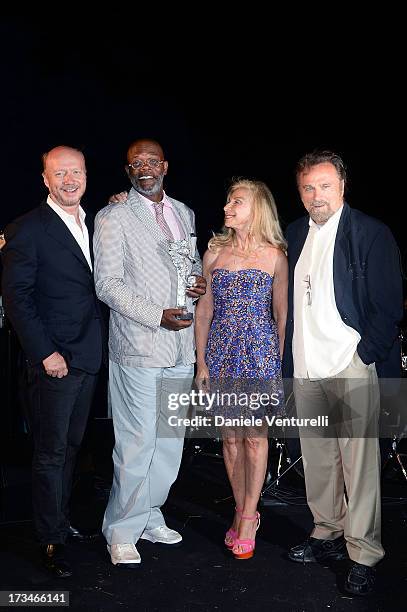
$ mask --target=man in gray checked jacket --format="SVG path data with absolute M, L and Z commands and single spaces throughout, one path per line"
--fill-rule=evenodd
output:
M 169 253 L 170 240 L 186 239 L 191 255 L 191 275 L 196 274 L 196 283 L 187 293 L 187 308 L 193 311 L 193 300 L 205 293 L 206 281 L 201 275 L 201 262 L 196 247 L 194 213 L 189 207 L 167 196 L 163 190 L 163 180 L 169 168 L 161 147 L 156 141 L 143 139 L 133 142 L 128 149 L 126 171 L 133 187 L 124 202 L 108 204 L 96 217 L 94 241 L 96 293 L 110 308 L 109 353 L 109 382 L 115 438 L 115 446 L 113 451 L 114 479 L 103 523 L 103 529 L 112 563 L 119 567 L 135 567 L 142 561 L 135 544 L 141 539 L 168 545 L 176 545 L 182 541 L 182 535 L 167 527 L 160 508 L 166 500 L 171 486 L 178 474 L 183 448 L 183 428 L 170 430 L 165 425 L 168 391 L 188 391 L 192 383 L 195 358 L 192 320 L 178 320 L 182 310 L 174 307 L 177 302 L 177 270 Z

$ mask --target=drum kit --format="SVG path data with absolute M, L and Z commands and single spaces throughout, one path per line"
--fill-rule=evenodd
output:
M 275 493 L 281 482 L 281 481 L 292 469 L 299 478 L 304 480 L 304 469 L 302 460 L 300 439 L 291 437 L 279 437 L 270 439 L 270 449 L 276 450 L 277 460 L 269 462 L 269 470 L 266 476 L 266 481 L 262 492 L 262 496 Z M 407 482 L 407 439 L 403 436 L 394 435 L 392 438 L 380 438 L 379 442 L 381 454 L 381 472 L 383 476 L 391 466 L 394 470 L 399 472 L 405 482 Z
M 296 476 L 297 483 L 303 481 L 304 473 L 299 435 L 293 437 L 291 429 L 290 435 L 285 435 L 284 429 L 282 435 L 269 440 L 269 463 L 262 493 L 262 504 L 270 503 L 270 495 L 282 501 L 286 492 L 281 486 L 281 482 L 290 472 Z M 380 438 L 382 475 L 391 467 L 400 476 L 403 481 L 407 483 L 407 430 L 405 420 L 399 415 L 392 415 L 393 425 L 385 424 L 386 435 L 393 430 L 394 432 L 390 437 Z M 220 437 L 194 438 L 194 431 L 187 435 L 183 462 L 185 467 L 190 466 L 196 456 L 201 456 L 216 459 L 222 459 L 222 443 Z M 407 331 L 400 334 L 401 348 L 402 384 L 407 383 Z M 296 415 L 293 391 L 287 396 L 286 407 L 287 417 Z M 385 412 L 383 418 L 387 418 Z
M 393 436 L 379 439 L 381 454 L 381 461 L 382 475 L 386 473 L 387 469 L 391 466 L 401 477 L 403 481 L 407 482 L 407 425 L 405 417 L 407 408 L 403 404 L 396 415 L 391 415 L 384 411 L 381 417 L 385 419 L 392 416 L 393 424 L 385 424 L 384 429 L 389 433 L 389 428 L 394 430 Z M 270 441 L 277 452 L 277 461 L 274 473 L 270 468 L 267 475 L 265 486 L 262 492 L 263 502 L 265 495 L 270 494 L 274 495 L 282 478 L 292 470 L 303 479 L 304 473 L 299 437 L 287 437 L 283 436 Z M 405 329 L 400 334 L 402 380 L 401 385 L 407 382 L 407 330 Z M 293 391 L 287 397 L 286 408 L 288 416 L 296 415 Z M 405 392 L 405 386 L 402 386 L 402 393 Z

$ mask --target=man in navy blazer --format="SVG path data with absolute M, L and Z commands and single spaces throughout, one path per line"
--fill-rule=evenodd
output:
M 86 188 L 86 172 L 84 156 L 79 150 L 59 145 L 43 156 L 44 169 L 43 179 L 50 192 L 47 200 L 6 227 L 3 254 L 2 292 L 7 315 L 16 332 L 27 361 L 28 375 L 28 393 L 30 400 L 30 426 L 34 443 L 32 474 L 33 515 L 44 564 L 56 577 L 66 577 L 72 574 L 64 555 L 64 544 L 69 531 L 69 501 L 76 455 L 81 443 L 87 422 L 97 376 L 102 361 L 102 318 L 94 287 L 92 246 L 93 220 L 79 205 Z
M 379 392 L 378 377 L 400 377 L 399 323 L 402 317 L 402 280 L 399 252 L 389 228 L 379 221 L 351 208 L 344 200 L 345 168 L 340 156 L 328 151 L 317 151 L 304 156 L 297 165 L 297 180 L 300 196 L 309 215 L 294 222 L 287 228 L 289 271 L 289 299 L 283 367 L 284 377 L 293 377 L 293 388 L 298 417 L 328 416 L 332 423 L 325 431 L 300 430 L 301 443 L 308 503 L 314 518 L 314 529 L 306 542 L 289 550 L 289 558 L 294 561 L 311 562 L 348 557 L 353 561 L 345 586 L 350 593 L 362 595 L 374 589 L 374 566 L 384 555 L 380 533 L 380 454 L 376 430 L 379 414 Z M 345 487 L 348 501 L 344 500 Z

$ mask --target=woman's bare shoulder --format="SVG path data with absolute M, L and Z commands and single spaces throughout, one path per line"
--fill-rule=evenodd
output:
M 224 249 L 220 248 L 215 248 L 217 249 L 211 248 L 213 249 L 207 249 L 203 257 L 203 263 L 204 267 L 207 271 L 211 272 L 217 261 L 221 252 Z

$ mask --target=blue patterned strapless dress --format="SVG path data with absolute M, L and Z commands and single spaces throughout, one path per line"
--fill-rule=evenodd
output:
M 241 416 L 245 418 L 249 416 L 260 417 L 275 414 L 284 414 L 284 401 L 279 344 L 276 324 L 272 316 L 272 298 L 273 278 L 269 273 L 256 269 L 246 269 L 235 271 L 218 268 L 213 271 L 211 284 L 214 302 L 214 313 L 207 344 L 206 359 L 210 376 L 211 392 L 218 391 L 227 394 L 236 394 L 228 401 L 218 402 L 215 407 L 216 413 L 231 417 Z M 261 394 L 268 394 L 269 401 L 263 396 L 262 404 L 255 398 Z

